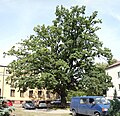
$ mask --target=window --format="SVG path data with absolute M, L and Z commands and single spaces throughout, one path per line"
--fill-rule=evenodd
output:
M 29 90 L 29 97 L 33 97 L 33 90 Z
M 11 97 L 15 97 L 15 90 L 13 89 L 11 89 L 10 94 Z
M 38 98 L 40 98 L 42 94 L 42 91 L 38 91 Z
M 81 98 L 80 100 L 80 104 L 86 104 L 87 103 L 87 99 L 85 98 Z
M 23 90 L 20 90 L 20 97 L 24 97 L 24 93 Z
M 49 98 L 50 98 L 50 92 L 48 90 L 46 93 L 46 97 Z
M 118 73 L 118 78 L 120 78 L 120 70 Z
M 89 103 L 92 104 L 93 104 L 94 100 L 93 98 L 89 98 Z
M 0 89 L 0 98 L 1 96 L 1 87 Z
M 118 85 L 119 87 L 119 91 L 120 89 L 120 84 Z

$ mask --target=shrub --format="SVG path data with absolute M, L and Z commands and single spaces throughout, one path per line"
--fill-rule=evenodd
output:
M 118 99 L 114 99 L 110 101 L 112 103 L 110 103 L 109 116 L 120 116 L 120 101 Z

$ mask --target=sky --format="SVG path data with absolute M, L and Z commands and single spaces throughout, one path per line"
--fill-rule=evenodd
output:
M 119 31 L 120 33 L 120 0 L 0 0 L 0 65 L 7 65 L 14 59 L 9 57 L 3 58 L 3 52 L 7 52 L 12 46 L 16 45 L 16 43 L 21 42 L 21 39 L 26 39 L 32 34 L 34 34 L 33 28 L 38 25 L 43 25 L 44 23 L 47 27 L 47 25 L 51 25 L 53 20 L 55 19 L 55 12 L 56 6 L 61 5 L 62 5 L 67 8 L 69 8 L 72 6 L 78 5 L 80 8 L 82 5 L 86 6 L 86 13 L 87 15 L 91 15 L 94 11 L 98 11 L 98 15 L 97 17 L 98 19 L 102 19 L 102 24 L 98 25 L 102 28 L 97 33 L 98 36 L 103 43 L 104 47 L 111 49 L 114 58 L 118 60 L 120 60 L 120 54 L 119 50 L 120 36 Z

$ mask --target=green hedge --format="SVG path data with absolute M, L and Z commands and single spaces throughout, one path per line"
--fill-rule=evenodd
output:
M 109 101 L 112 103 L 110 103 L 109 116 L 120 116 L 120 100 L 118 99 L 114 99 Z

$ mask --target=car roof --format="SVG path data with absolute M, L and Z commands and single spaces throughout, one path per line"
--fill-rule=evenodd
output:
M 46 103 L 46 101 L 44 100 L 40 100 L 39 103 Z
M 77 97 L 72 97 L 75 98 L 101 98 L 105 96 L 75 96 Z
M 25 101 L 25 103 L 33 103 L 33 102 L 29 100 L 30 101 Z

